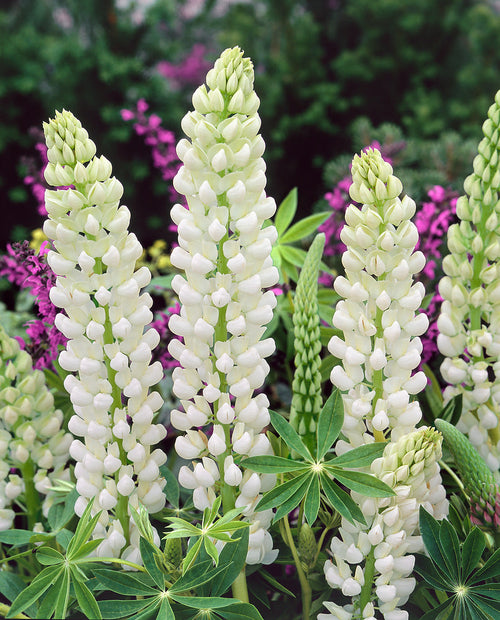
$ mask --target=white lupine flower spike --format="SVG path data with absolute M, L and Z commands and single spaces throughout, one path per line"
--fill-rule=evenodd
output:
M 416 584 L 412 575 L 415 558 L 411 554 L 423 551 L 423 543 L 418 531 L 419 506 L 422 506 L 437 519 L 442 519 L 447 513 L 448 505 L 441 479 L 438 461 L 441 457 L 441 434 L 433 428 L 422 427 L 387 445 L 382 456 L 372 463 L 372 472 L 394 489 L 396 496 L 382 499 L 368 498 L 353 492 L 353 498 L 360 506 L 368 525 L 352 525 L 343 518 L 339 533 L 331 542 L 332 559 L 325 562 L 324 569 L 326 580 L 332 588 L 341 590 L 345 597 L 352 598 L 351 603 L 341 606 L 329 602 L 324 604 L 331 613 L 318 615 L 318 620 L 372 618 L 376 620 L 409 620 L 408 613 L 401 608 L 407 601 Z
M 332 325 L 344 332 L 344 339 L 333 335 L 328 347 L 331 353 L 342 360 L 342 365 L 334 366 L 330 381 L 343 392 L 345 419 L 342 431 L 347 440 L 336 443 L 339 452 L 374 441 L 395 440 L 413 430 L 422 417 L 418 401 L 410 402 L 411 398 L 426 386 L 424 372 L 414 372 L 419 364 L 422 347 L 420 337 L 428 327 L 428 318 L 418 311 L 425 293 L 423 285 L 412 278 L 424 267 L 425 259 L 421 251 L 415 251 L 418 235 L 416 227 L 409 219 L 415 214 L 415 202 L 407 196 L 400 200 L 402 184 L 392 173 L 392 166 L 384 160 L 378 150 L 370 148 L 353 158 L 350 197 L 363 206 L 349 205 L 345 215 L 346 223 L 340 237 L 347 247 L 342 259 L 346 275 L 337 277 L 334 283 L 335 289 L 343 299 L 337 303 Z
M 439 350 L 445 356 L 440 373 L 449 384 L 444 393 L 446 401 L 458 394 L 463 395 L 463 411 L 458 427 L 465 434 L 500 481 L 500 342 L 500 164 L 500 90 L 483 125 L 483 137 L 473 164 L 474 172 L 465 180 L 464 188 L 467 195 L 460 197 L 456 206 L 459 222 L 448 229 L 448 247 L 451 253 L 443 259 L 444 276 L 438 287 L 443 300 L 437 325 L 440 332 L 437 342 Z
M 95 157 L 96 147 L 79 121 L 68 111 L 64 111 L 44 125 L 49 161 L 44 174 L 48 183 L 55 186 L 70 185 L 70 189 L 46 190 L 47 219 L 43 230 L 53 242 L 53 249 L 48 255 L 48 263 L 57 276 L 56 285 L 49 291 L 52 302 L 66 312 L 56 316 L 56 325 L 68 339 L 66 350 L 61 352 L 58 363 L 69 373 L 64 382 L 74 408 L 74 414 L 69 423 L 69 430 L 76 436 L 69 451 L 75 460 L 76 487 L 80 495 L 74 508 L 78 515 L 82 514 L 90 499 L 94 499 L 92 512 L 102 511 L 94 536 L 105 538 L 95 552 L 102 557 L 121 557 L 135 561 L 139 556 L 139 534 L 128 507 L 138 508 L 141 502 L 151 514 L 160 511 L 165 505 L 164 482 L 158 469 L 166 460 L 166 455 L 154 446 L 166 436 L 166 428 L 152 421 L 163 402 L 158 392 L 148 390 L 162 379 L 162 368 L 159 362 L 150 365 L 151 351 L 160 341 L 155 329 L 143 330 L 152 319 L 150 294 L 140 292 L 150 281 L 150 272 L 145 266 L 135 271 L 135 265 L 143 250 L 135 235 L 127 232 L 131 212 L 119 203 L 123 190 L 121 183 L 111 175 L 112 166 L 104 156 Z
M 223 52 L 207 75 L 206 83 L 193 94 L 193 110 L 183 118 L 182 127 L 188 138 L 179 142 L 177 152 L 183 164 L 174 180 L 175 189 L 186 196 L 188 210 L 177 204 L 170 213 L 177 226 L 179 245 L 172 252 L 171 263 L 184 273 L 175 276 L 172 285 L 181 303 L 180 315 L 170 318 L 169 328 L 184 340 L 171 342 L 169 351 L 181 364 L 173 371 L 174 391 L 181 401 L 183 408 L 172 412 L 172 425 L 183 433 L 176 439 L 176 450 L 181 457 L 193 461 L 193 468 L 184 465 L 180 473 L 180 484 L 192 489 L 195 506 L 200 510 L 212 505 L 217 493 L 222 494 L 224 512 L 236 506 L 243 508 L 245 517 L 251 524 L 247 563 L 271 563 L 276 556 L 268 529 L 272 515 L 253 511 L 262 493 L 274 485 L 274 477 L 241 470 L 238 463 L 244 457 L 271 453 L 271 446 L 263 431 L 269 422 L 268 399 L 264 394 L 254 394 L 263 384 L 270 368 L 265 359 L 274 352 L 275 344 L 271 338 L 261 340 L 276 304 L 274 292 L 266 289 L 278 282 L 278 273 L 269 254 L 277 236 L 276 227 L 264 225 L 276 210 L 275 201 L 265 195 L 264 141 L 260 135 L 259 100 L 253 89 L 254 74 L 251 61 L 237 47 Z M 201 427 L 208 427 L 208 432 L 202 432 Z

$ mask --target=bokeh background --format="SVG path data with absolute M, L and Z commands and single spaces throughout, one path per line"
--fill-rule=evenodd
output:
M 300 216 L 324 207 L 324 196 L 346 173 L 352 154 L 376 140 L 391 158 L 408 192 L 418 201 L 434 183 L 459 190 L 481 135 L 481 124 L 500 84 L 500 3 L 490 0 L 249 0 L 1 0 L 0 5 L 0 198 L 2 214 L 0 252 L 9 241 L 30 238 L 30 231 L 42 223 L 32 185 L 41 161 L 37 145 L 41 123 L 59 109 L 68 108 L 81 120 L 102 153 L 112 161 L 115 173 L 125 186 L 124 201 L 132 211 L 132 228 L 145 246 L 160 238 L 168 238 L 169 211 L 173 198 L 169 185 L 152 159 L 152 144 L 147 144 L 148 129 L 161 127 L 177 140 L 181 137 L 180 120 L 189 108 L 192 91 L 203 82 L 207 70 L 225 47 L 239 45 L 254 62 L 256 88 L 261 100 L 262 132 L 267 144 L 268 191 L 279 203 L 294 186 L 298 188 Z M 147 102 L 148 126 L 133 123 L 138 100 Z

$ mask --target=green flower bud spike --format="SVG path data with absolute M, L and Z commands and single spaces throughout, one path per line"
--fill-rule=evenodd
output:
M 452 454 L 460 477 L 469 496 L 471 509 L 471 521 L 484 529 L 500 534 L 500 490 L 491 471 L 483 459 L 464 434 L 451 424 L 441 419 L 435 419 L 435 426 L 443 435 L 446 445 Z
M 298 543 L 298 550 L 303 569 L 308 573 L 314 566 L 316 557 L 317 547 L 314 531 L 307 522 L 304 522 L 300 528 Z
M 320 322 L 317 297 L 318 285 L 318 273 L 326 236 L 322 233 L 316 236 L 308 251 L 298 282 L 295 295 L 295 307 L 293 317 L 295 341 L 295 362 L 296 370 L 292 386 L 293 394 L 290 415 L 290 423 L 301 436 L 306 444 L 313 449 L 316 441 L 316 424 L 322 405 L 320 367 L 321 363 L 320 354 L 321 349 L 320 330 Z

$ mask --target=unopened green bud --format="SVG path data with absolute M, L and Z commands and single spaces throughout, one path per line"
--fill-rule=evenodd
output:
M 164 551 L 165 560 L 176 569 L 180 567 L 182 560 L 182 548 L 181 539 L 177 538 L 167 538 L 165 542 L 165 546 Z
M 304 522 L 300 528 L 299 532 L 298 547 L 299 556 L 304 567 L 308 571 L 314 567 L 314 565 L 317 549 L 317 545 L 313 529 L 311 527 L 307 522 Z

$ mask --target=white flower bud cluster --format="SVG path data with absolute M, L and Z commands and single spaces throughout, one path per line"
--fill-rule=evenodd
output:
M 438 286 L 443 301 L 437 325 L 440 332 L 437 342 L 439 350 L 446 357 L 441 366 L 441 375 L 450 385 L 445 391 L 446 401 L 457 394 L 463 395 L 463 414 L 457 427 L 465 433 L 500 481 L 500 229 L 500 91 L 483 125 L 484 136 L 473 163 L 474 171 L 464 182 L 465 194 L 457 202 L 457 212 L 460 222 L 451 226 L 448 232 L 448 247 L 451 253 L 443 259 L 444 276 Z
M 376 149 L 369 149 L 353 159 L 350 194 L 352 199 L 362 204 L 360 208 L 350 204 L 345 215 L 346 223 L 340 236 L 347 248 L 341 259 L 347 276 L 338 276 L 334 283 L 335 290 L 345 299 L 338 302 L 333 318 L 333 325 L 344 332 L 344 340 L 333 335 L 328 347 L 330 352 L 343 361 L 331 371 L 331 382 L 344 392 L 345 421 L 342 431 L 348 442 L 338 442 L 337 449 L 343 451 L 387 436 L 394 441 L 413 430 L 422 416 L 417 401 L 410 402 L 410 397 L 425 388 L 426 380 L 423 372 L 412 373 L 419 366 L 422 347 L 420 337 L 428 327 L 427 315 L 418 312 L 425 293 L 423 285 L 412 278 L 424 267 L 425 259 L 420 251 L 414 251 L 418 238 L 416 226 L 409 220 L 415 214 L 415 203 L 407 196 L 399 198 L 402 188 L 401 182 L 392 173 L 392 168 Z
M 7 335 L 4 329 L 0 325 L 0 531 L 11 529 L 15 515 L 15 505 L 19 502 L 26 507 L 27 501 L 26 494 L 35 493 L 32 499 L 38 505 L 40 500 L 38 494 L 44 496 L 42 503 L 43 515 L 47 515 L 54 498 L 51 488 L 55 480 L 69 480 L 68 454 L 72 436 L 61 428 L 63 417 L 62 411 L 54 409 L 54 398 L 47 388 L 43 372 L 33 369 L 31 356 L 25 351 L 21 351 L 18 342 Z M 11 473 L 14 469 L 19 473 Z
M 69 452 L 75 460 L 76 487 L 80 495 L 75 506 L 76 514 L 81 515 L 90 499 L 94 497 L 93 512 L 102 511 L 99 530 L 93 535 L 106 538 L 96 552 L 100 555 L 118 557 L 131 531 L 130 547 L 121 553 L 123 557 L 136 557 L 138 553 L 134 522 L 128 513 L 128 503 L 137 508 L 140 501 L 152 514 L 162 509 L 165 502 L 163 490 L 166 481 L 160 476 L 159 467 L 167 460 L 164 451 L 152 448 L 166 436 L 166 428 L 152 421 L 164 402 L 157 392 L 148 390 L 163 378 L 160 361 L 150 365 L 152 349 L 159 343 L 159 334 L 152 328 L 144 333 L 144 328 L 152 319 L 150 295 L 140 290 L 150 282 L 150 271 L 144 266 L 135 272 L 135 265 L 143 250 L 135 235 L 127 232 L 131 212 L 119 203 L 124 188 L 111 174 L 111 164 L 107 159 L 94 157 L 95 147 L 80 123 L 71 113 L 65 111 L 44 125 L 49 161 L 44 175 L 49 183 L 73 185 L 74 189 L 46 191 L 46 206 L 49 216 L 43 230 L 53 242 L 54 250 L 48 253 L 48 262 L 58 279 L 50 292 L 52 303 L 65 311 L 56 316 L 56 326 L 68 338 L 67 349 L 60 354 L 59 363 L 69 373 L 64 382 L 74 408 L 74 414 L 69 423 L 69 429 L 76 437 Z
M 343 519 L 339 532 L 340 536 L 332 538 L 331 547 L 333 560 L 327 560 L 324 566 L 326 580 L 332 588 L 340 589 L 346 597 L 352 598 L 352 603 L 343 607 L 330 603 L 326 606 L 332 614 L 319 614 L 318 620 L 330 620 L 334 618 L 353 618 L 395 620 L 408 620 L 408 613 L 400 608 L 408 599 L 415 586 L 415 580 L 412 576 L 415 558 L 410 554 L 423 551 L 422 537 L 418 534 L 419 509 L 421 505 L 436 518 L 440 519 L 447 515 L 448 507 L 445 490 L 442 484 L 438 462 L 441 455 L 441 434 L 434 429 L 423 427 L 387 445 L 382 457 L 373 462 L 372 471 L 378 478 L 393 488 L 396 495 L 389 498 L 369 498 L 353 493 L 353 498 L 359 504 L 368 525 L 352 524 Z M 371 574 L 370 583 L 365 583 L 365 574 Z M 376 615 L 377 608 L 381 615 Z
M 180 457 L 195 461 L 192 469 L 187 466 L 181 468 L 179 480 L 184 487 L 193 489 L 194 506 L 201 510 L 213 503 L 216 491 L 222 484 L 233 487 L 237 506 L 246 507 L 244 514 L 252 523 L 248 563 L 266 561 L 271 557 L 266 530 L 269 521 L 260 513 L 254 517 L 253 510 L 262 493 L 274 485 L 274 477 L 243 471 L 237 463 L 239 458 L 271 453 L 271 446 L 263 430 L 269 424 L 268 399 L 264 394 L 253 395 L 263 384 L 269 370 L 266 358 L 274 352 L 275 344 L 271 338 L 261 340 L 276 304 L 272 290 L 262 291 L 278 282 L 278 274 L 270 255 L 277 233 L 275 227 L 263 225 L 275 212 L 275 201 L 265 195 L 264 141 L 259 134 L 258 98 L 253 89 L 253 66 L 237 47 L 224 52 L 206 76 L 208 88 L 201 86 L 193 95 L 194 110 L 183 118 L 182 127 L 189 139 L 179 141 L 177 152 L 183 164 L 174 180 L 175 189 L 186 196 L 188 209 L 175 204 L 170 215 L 178 227 L 179 245 L 172 252 L 171 263 L 185 274 L 176 275 L 172 283 L 181 303 L 180 313 L 170 318 L 169 329 L 184 340 L 171 340 L 168 351 L 181 365 L 173 370 L 174 390 L 183 407 L 170 413 L 172 425 L 184 433 L 177 438 L 175 446 Z M 207 425 L 211 427 L 209 437 L 200 430 Z

